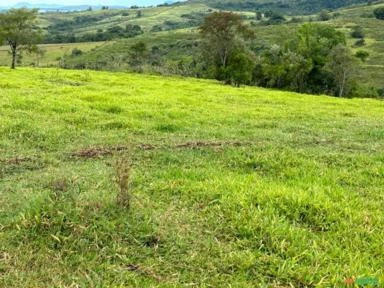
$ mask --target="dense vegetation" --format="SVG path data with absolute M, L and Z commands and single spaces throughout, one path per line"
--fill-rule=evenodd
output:
M 0 240 L 0 287 L 10 287 L 303 287 L 340 287 L 367 276 L 383 283 L 384 252 L 382 248 L 384 233 L 383 205 L 384 165 L 384 105 L 382 101 L 367 99 L 343 99 L 321 96 L 317 97 L 250 87 L 234 88 L 211 81 L 119 73 L 20 68 L 15 71 L 0 67 Z M 121 193 L 127 189 L 131 194 L 130 209 Z M 122 185 L 128 170 L 128 185 Z
M 48 13 L 40 15 L 42 26 L 45 30 L 45 41 L 51 43 L 42 47 L 36 55 L 26 55 L 18 58 L 24 65 L 45 66 L 52 65 L 66 68 L 129 71 L 165 74 L 177 74 L 186 76 L 215 78 L 223 80 L 233 74 L 237 78 L 224 81 L 237 85 L 241 83 L 311 93 L 325 93 L 335 95 L 348 95 L 362 97 L 376 97 L 384 94 L 384 86 L 380 72 L 384 65 L 384 44 L 381 40 L 384 36 L 374 12 L 380 10 L 381 5 L 373 3 L 331 12 L 324 10 L 315 15 L 291 17 L 276 10 L 263 9 L 256 12 L 237 12 L 244 25 L 250 27 L 255 37 L 246 41 L 244 51 L 229 63 L 230 69 L 236 73 L 223 72 L 219 76 L 208 62 L 212 60 L 210 55 L 204 54 L 204 41 L 196 28 L 202 24 L 205 17 L 216 11 L 203 3 L 189 2 L 150 8 L 138 8 L 115 10 L 88 11 L 71 13 Z M 316 47 L 312 47 L 312 52 L 304 51 L 298 35 L 303 35 L 299 31 L 309 23 L 314 27 L 319 27 L 314 22 L 319 22 L 331 32 L 333 27 L 346 38 L 338 43 L 347 49 L 338 49 L 335 44 L 331 47 L 323 47 L 315 53 Z M 8 63 L 6 49 L 0 48 L 0 64 Z M 337 63 L 343 62 L 348 69 L 328 64 L 337 58 Z M 318 57 L 313 54 L 318 53 L 322 54 L 319 64 Z M 98 41 L 93 44 L 87 41 Z M 309 52 L 312 57 L 306 57 Z M 299 10 L 292 10 L 297 14 Z
M 289 1 L 271 0 L 252 1 L 250 0 L 208 0 L 203 2 L 206 3 L 210 6 L 218 9 L 231 10 L 249 10 L 253 11 L 258 10 L 271 10 L 289 14 L 293 15 L 302 14 L 312 14 L 317 13 L 324 9 L 335 9 L 356 4 L 366 3 L 370 1 L 364 0 L 309 0 L 311 1 L 293 0 Z M 197 1 L 202 1 L 200 0 L 194 0 Z

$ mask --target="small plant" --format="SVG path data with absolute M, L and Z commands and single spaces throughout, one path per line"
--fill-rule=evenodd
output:
M 368 58 L 370 54 L 366 51 L 362 50 L 360 50 L 355 53 L 355 57 L 359 59 L 364 63 L 365 63 L 367 58 Z
M 115 167 L 115 181 L 118 188 L 117 200 L 117 204 L 121 207 L 130 208 L 132 196 L 133 196 L 132 191 L 132 165 L 130 161 L 126 158 L 121 158 L 116 161 Z
M 351 32 L 351 37 L 358 39 L 364 39 L 365 35 L 363 28 L 360 26 L 355 26 Z

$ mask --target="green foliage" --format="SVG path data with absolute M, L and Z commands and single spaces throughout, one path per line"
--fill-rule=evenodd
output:
M 244 53 L 244 52 L 240 52 L 234 54 L 231 58 L 228 65 L 225 70 L 226 77 L 224 78 L 228 81 L 238 87 L 242 84 L 250 84 L 252 77 L 252 73 L 254 62 L 251 56 Z
M 351 37 L 361 39 L 365 37 L 365 34 L 363 28 L 360 26 L 355 26 L 352 31 L 351 33 Z
M 219 80 L 222 80 L 227 83 L 231 83 L 234 76 L 236 78 L 233 83 L 239 84 L 240 79 L 244 79 L 248 78 L 248 73 L 241 71 L 237 64 L 233 63 L 230 64 L 231 59 L 238 59 L 249 68 L 249 62 L 245 54 L 245 50 L 244 41 L 254 35 L 248 27 L 244 25 L 239 15 L 229 12 L 214 12 L 206 17 L 199 29 L 202 40 L 202 52 L 205 59 L 203 60 L 207 66 L 211 66 L 214 73 L 213 77 Z M 232 68 L 227 67 L 232 64 Z M 232 75 L 232 72 L 237 75 Z
M 319 12 L 325 9 L 330 10 L 352 5 L 357 4 L 366 3 L 368 0 L 312 0 L 308 1 L 296 0 L 285 1 L 277 0 L 271 0 L 267 1 L 263 0 L 256 0 L 252 1 L 246 0 L 207 0 L 206 3 L 210 6 L 218 9 L 227 10 L 247 10 L 252 11 L 259 10 L 263 10 L 265 11 L 270 10 L 293 15 L 302 14 L 314 14 Z
M 384 20 L 384 7 L 379 7 L 380 8 L 377 8 L 374 10 L 374 14 L 377 19 Z
M 269 18 L 268 19 L 268 20 L 262 22 L 263 25 L 278 25 L 283 23 L 286 21 L 285 17 L 281 14 L 276 12 L 270 11 L 269 13 L 265 13 L 265 17 Z
M 137 70 L 140 66 L 144 64 L 147 59 L 148 55 L 148 51 L 147 47 L 145 43 L 141 41 L 140 41 L 130 47 L 129 60 L 129 64 L 134 67 L 136 67 L 135 71 L 141 71 L 139 70 L 141 69 Z
M 344 74 L 345 78 L 349 78 L 350 64 L 341 60 L 347 60 L 347 53 L 343 54 L 337 59 L 332 57 L 334 56 L 334 47 L 345 47 L 346 40 L 344 34 L 329 26 L 311 23 L 307 23 L 300 26 L 298 30 L 296 39 L 291 39 L 282 47 L 278 45 L 274 45 L 267 51 L 263 53 L 261 62 L 256 66 L 253 77 L 253 81 L 256 85 L 316 94 L 323 93 L 334 95 L 339 95 L 340 91 L 340 84 L 343 88 L 342 95 L 347 94 L 352 90 L 344 89 L 348 81 L 340 76 L 340 70 L 349 72 Z M 332 69 L 327 68 L 332 63 Z M 341 52 L 341 48 L 337 51 Z M 340 82 L 344 83 L 342 86 Z
M 74 48 L 71 53 L 71 55 L 75 57 L 78 56 L 82 55 L 83 53 L 83 51 L 77 48 Z
M 353 81 L 352 76 L 354 73 L 354 64 L 352 56 L 348 48 L 345 45 L 339 44 L 337 46 L 333 47 L 329 54 L 329 58 L 325 68 L 329 70 L 332 75 L 333 75 L 336 89 L 334 94 L 340 96 L 338 97 L 342 97 L 345 95 L 350 95 L 349 91 L 352 87 L 351 82 Z
M 322 10 L 319 15 L 319 20 L 322 21 L 329 21 L 331 18 L 331 16 L 327 10 Z
M 12 58 L 11 68 L 15 70 L 15 65 L 17 61 L 17 57 L 20 56 L 23 51 L 31 52 L 36 51 L 37 46 L 35 45 L 41 40 L 41 30 L 37 26 L 37 19 L 38 9 L 29 10 L 24 8 L 20 9 L 11 9 L 4 13 L 0 13 L 0 43 L 5 42 L 10 47 Z
M 362 61 L 362 62 L 366 62 L 366 60 L 369 56 L 370 54 L 366 51 L 362 50 L 358 50 L 355 54 L 355 58 L 356 57 Z
M 49 27 L 48 30 L 49 33 L 46 35 L 45 42 L 48 43 L 67 43 L 90 42 L 103 41 L 112 40 L 118 38 L 132 38 L 137 36 L 143 34 L 143 30 L 139 25 L 131 24 L 127 24 L 124 29 L 122 26 L 117 25 L 109 27 L 106 31 L 101 30 L 103 29 L 98 29 L 96 33 L 87 33 L 77 36 L 72 33 L 68 33 L 73 29 L 69 26 L 64 25 L 59 22 L 59 24 L 62 30 L 57 30 L 57 27 Z M 100 19 L 97 17 L 94 18 L 98 21 Z M 80 17 L 86 17 L 85 15 Z

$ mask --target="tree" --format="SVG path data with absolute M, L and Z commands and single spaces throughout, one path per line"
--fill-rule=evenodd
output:
M 275 12 L 271 12 L 269 15 L 268 20 L 262 23 L 265 25 L 278 25 L 286 21 L 286 18 L 282 14 Z
M 32 52 L 38 50 L 36 45 L 41 39 L 41 29 L 38 28 L 36 23 L 37 19 L 38 10 L 34 9 L 30 10 L 25 8 L 19 9 L 11 9 L 0 15 L 0 38 L 1 42 L 5 41 L 10 47 L 12 58 L 11 68 L 15 69 L 17 61 L 17 57 L 21 55 L 23 51 Z
M 214 69 L 207 69 L 213 72 L 213 77 L 219 80 L 223 80 L 227 82 L 228 78 L 228 74 L 225 72 L 231 58 L 235 56 L 235 54 L 244 52 L 246 49 L 244 44 L 245 40 L 253 37 L 253 33 L 248 26 L 245 26 L 242 21 L 241 16 L 237 14 L 229 12 L 215 12 L 208 15 L 204 20 L 199 29 L 202 40 L 202 49 L 204 61 Z
M 384 7 L 380 7 L 376 9 L 375 8 L 374 13 L 375 17 L 380 20 L 384 20 Z
M 252 71 L 254 64 L 254 62 L 250 56 L 242 52 L 235 54 L 230 60 L 225 72 L 228 74 L 226 78 L 233 84 L 237 87 L 240 87 L 241 84 L 246 84 L 250 82 L 252 78 Z
M 145 43 L 141 41 L 137 42 L 137 43 L 130 47 L 129 56 L 129 64 L 136 69 L 143 65 L 145 61 L 148 57 L 148 52 L 147 47 Z M 138 72 L 140 70 L 139 68 Z
M 47 51 L 46 50 L 46 49 L 39 47 L 38 46 L 35 52 L 36 61 L 35 63 L 36 67 L 39 67 L 40 65 L 40 61 L 45 55 Z
M 312 67 L 306 78 L 306 92 L 313 93 L 329 93 L 330 84 L 332 81 L 332 76 L 326 68 L 325 70 L 325 66 L 329 60 L 329 55 L 334 47 L 340 44 L 345 46 L 346 42 L 344 34 L 327 25 L 311 23 L 306 23 L 301 26 L 298 31 L 298 39 L 293 42 L 292 50 L 295 51 L 307 59 L 312 62 Z
M 337 91 L 335 91 L 339 97 L 343 97 L 348 91 L 350 81 L 353 74 L 353 60 L 351 54 L 349 50 L 346 46 L 339 44 L 333 48 L 329 56 L 329 60 L 326 66 L 327 69 L 334 75 L 334 79 L 336 86 Z
M 319 15 L 319 20 L 322 21 L 328 21 L 332 18 L 331 17 L 328 11 L 326 10 L 322 10 Z

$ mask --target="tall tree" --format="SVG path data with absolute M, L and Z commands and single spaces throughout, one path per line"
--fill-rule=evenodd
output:
M 326 25 L 311 23 L 306 23 L 301 26 L 298 31 L 298 39 L 293 42 L 294 48 L 292 49 L 296 51 L 302 56 L 311 61 L 312 67 L 306 78 L 306 92 L 313 93 L 327 93 L 330 88 L 330 82 L 332 82 L 332 76 L 327 69 L 324 68 L 329 60 L 329 55 L 333 48 L 340 44 L 345 46 L 346 42 L 344 34 L 330 26 Z
M 31 52 L 36 51 L 37 47 L 36 45 L 41 39 L 41 29 L 37 25 L 38 10 L 34 9 L 30 10 L 25 8 L 19 9 L 9 9 L 6 13 L 0 14 L 0 38 L 1 42 L 5 42 L 10 47 L 12 58 L 11 68 L 15 70 L 18 55 L 21 55 L 23 51 Z
M 326 63 L 326 68 L 331 72 L 334 77 L 334 79 L 336 86 L 336 91 L 335 95 L 342 97 L 347 94 L 350 87 L 351 80 L 353 75 L 354 66 L 353 59 L 349 50 L 346 46 L 339 44 L 333 48 L 329 55 L 329 60 L 327 64 Z
M 228 74 L 226 70 L 230 62 L 231 57 L 234 57 L 236 53 L 244 53 L 246 49 L 243 41 L 253 37 L 253 33 L 248 26 L 244 25 L 240 15 L 229 12 L 214 12 L 206 17 L 199 28 L 202 41 L 203 54 L 205 55 L 205 61 L 210 62 L 214 69 L 214 77 L 219 80 L 227 80 L 229 79 L 224 79 Z

